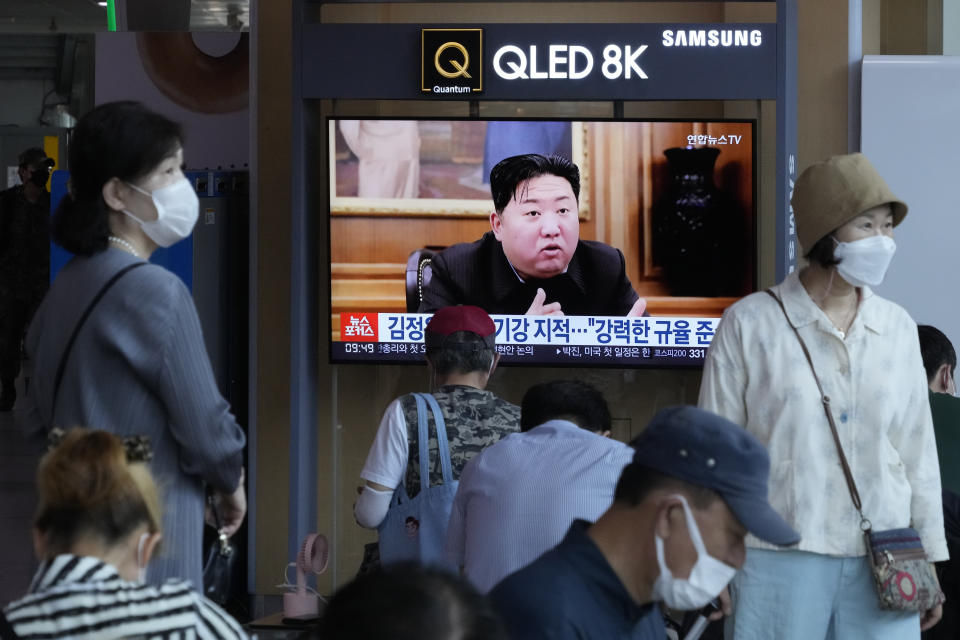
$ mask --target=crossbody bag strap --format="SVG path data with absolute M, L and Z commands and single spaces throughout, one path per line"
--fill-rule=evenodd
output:
M 830 399 L 826 394 L 816 373 L 809 351 L 798 330 L 789 317 L 782 301 L 770 288 L 765 292 L 777 301 L 789 325 L 795 334 L 798 340 L 809 365 L 820 394 L 822 403 L 832 434 L 841 463 L 842 468 L 854 506 L 861 518 L 861 527 L 870 528 L 870 524 L 863 514 L 861 499 L 854 479 L 842 446 L 831 408 Z
M 59 391 L 67 362 L 79 332 L 93 310 L 107 292 L 120 278 L 133 269 L 144 266 L 147 262 L 138 262 L 127 266 L 120 270 L 107 281 L 93 298 L 79 319 L 69 339 L 62 355 L 56 372 L 51 407 L 51 416 L 55 415 L 56 405 Z

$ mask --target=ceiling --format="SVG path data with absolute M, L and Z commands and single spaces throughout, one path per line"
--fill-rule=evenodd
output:
M 37 33 L 86 33 L 107 30 L 107 9 L 98 5 L 96 0 L 0 0 L 0 32 Z M 194 31 L 221 30 L 249 30 L 249 0 L 116 0 L 118 19 L 122 20 L 127 10 L 132 19 L 134 13 L 139 13 L 141 18 L 139 30 L 166 30 L 170 28 L 163 20 L 151 21 L 151 13 L 159 15 L 173 12 L 169 7 L 189 3 L 189 25 L 176 29 Z M 185 5 L 183 15 L 187 15 Z

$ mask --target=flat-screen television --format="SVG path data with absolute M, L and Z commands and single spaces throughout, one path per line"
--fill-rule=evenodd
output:
M 329 118 L 330 359 L 335 363 L 423 361 L 423 330 L 438 305 L 477 304 L 492 314 L 502 364 L 635 367 L 700 366 L 724 308 L 756 289 L 756 159 L 755 120 L 557 120 Z M 503 159 L 524 154 L 562 157 L 579 168 L 579 197 L 570 178 L 522 181 L 500 213 L 495 211 L 490 182 L 491 170 Z

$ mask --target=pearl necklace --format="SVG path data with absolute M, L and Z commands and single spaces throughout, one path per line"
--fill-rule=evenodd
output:
M 139 258 L 140 256 L 135 247 L 131 243 L 124 239 L 120 238 L 116 236 L 110 235 L 107 240 L 118 245 L 123 248 L 130 253 Z
M 860 302 L 860 293 L 857 289 L 855 296 L 855 301 L 851 310 L 844 315 L 844 321 L 839 325 L 831 321 L 839 333 L 842 340 L 845 340 L 847 332 L 852 324 L 858 310 Z
M 830 279 L 826 286 L 826 290 L 823 295 L 818 298 L 811 298 L 817 306 L 824 314 L 839 334 L 842 340 L 846 340 L 846 335 L 854 321 L 861 302 L 861 291 L 858 287 L 854 289 L 854 302 L 851 310 L 844 313 L 841 324 L 837 324 L 823 306 L 823 302 L 831 288 L 836 269 L 832 269 L 830 273 Z

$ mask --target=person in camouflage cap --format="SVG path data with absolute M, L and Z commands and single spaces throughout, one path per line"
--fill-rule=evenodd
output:
M 20 154 L 18 172 L 21 184 L 0 192 L 0 385 L 0 411 L 9 411 L 13 407 L 16 397 L 14 382 L 20 372 L 21 358 L 21 341 L 26 327 L 47 290 L 49 282 L 49 218 L 50 196 L 46 186 L 54 162 L 39 148 L 30 148 Z
M 519 431 L 520 408 L 484 389 L 499 360 L 494 344 L 495 325 L 486 312 L 472 305 L 441 308 L 433 316 L 425 330 L 426 361 L 430 374 L 432 393 L 441 409 L 445 422 L 454 479 L 458 478 L 465 464 L 482 450 L 509 434 Z M 364 484 L 354 510 L 358 524 L 367 528 L 377 528 L 386 516 L 393 493 L 403 483 L 411 499 L 420 492 L 419 451 L 416 401 L 411 393 L 393 400 L 387 408 L 361 474 Z M 443 483 L 433 415 L 428 411 L 430 486 Z

